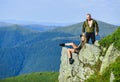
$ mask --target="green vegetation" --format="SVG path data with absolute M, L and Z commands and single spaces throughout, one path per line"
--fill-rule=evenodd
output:
M 58 74 L 60 73 L 56 72 L 43 72 L 39 73 L 34 73 L 22 75 L 15 77 L 8 78 L 3 80 L 0 80 L 0 82 L 58 82 Z
M 119 51 L 120 49 L 120 26 L 113 34 L 109 35 L 101 40 L 99 42 L 101 46 L 106 47 L 108 48 L 110 44 L 114 43 L 114 45 Z
M 59 32 L 35 32 L 31 32 L 31 30 L 28 30 L 23 28 L 19 26 L 14 26 L 12 27 L 8 27 L 0 28 L 0 64 L 0 79 L 9 77 L 14 76 L 18 76 L 16 75 L 22 74 L 39 71 L 55 71 L 55 72 L 59 70 L 60 62 L 60 57 L 61 55 L 59 54 L 57 54 L 61 52 L 61 47 L 58 46 L 58 44 L 66 40 L 64 39 L 56 39 L 59 37 L 66 37 L 72 36 L 71 34 L 67 34 Z M 68 42 L 68 41 L 69 40 L 65 41 Z
M 110 65 L 109 64 L 109 68 L 108 66 L 105 71 L 104 71 L 102 75 L 99 75 L 99 73 L 96 73 L 91 76 L 89 76 L 91 77 L 84 82 L 110 82 L 110 75 L 112 71 L 115 77 L 114 81 L 112 82 L 120 82 L 120 57 L 118 57 L 115 62 Z
M 92 69 L 96 72 L 94 73 L 99 73 L 100 68 L 102 63 L 99 59 L 95 64 L 96 65 L 91 66 L 91 70 Z
M 112 71 L 115 77 L 114 82 L 120 82 L 120 57 L 118 57 L 115 62 L 109 65 L 105 70 L 102 75 L 99 74 L 99 70 L 101 69 L 99 69 L 101 64 L 98 60 L 97 64 L 96 62 L 95 69 L 97 65 L 97 68 L 94 74 L 90 76 L 91 77 L 84 82 L 110 82 L 110 76 Z M 105 37 L 99 41 L 100 45 L 107 48 L 111 45 L 110 44 L 114 43 L 114 45 L 119 51 L 120 49 L 120 26 L 113 34 L 109 35 L 106 37 Z M 94 66 L 93 67 L 94 69 Z

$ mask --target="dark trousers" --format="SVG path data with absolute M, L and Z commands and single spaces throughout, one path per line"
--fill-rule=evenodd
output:
M 87 43 L 89 43 L 90 37 L 93 45 L 95 41 L 95 33 L 93 32 L 88 33 L 90 32 L 86 32 Z

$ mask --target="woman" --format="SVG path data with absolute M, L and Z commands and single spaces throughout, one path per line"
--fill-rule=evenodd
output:
M 74 60 L 72 57 L 72 53 L 77 53 L 77 55 L 83 46 L 84 48 L 84 46 L 87 41 L 86 36 L 84 35 L 80 35 L 81 40 L 81 44 L 77 46 L 76 44 L 72 42 L 70 43 L 63 43 L 58 45 L 63 46 L 72 46 L 74 48 L 69 48 L 67 49 L 69 61 L 70 64 L 73 64 Z

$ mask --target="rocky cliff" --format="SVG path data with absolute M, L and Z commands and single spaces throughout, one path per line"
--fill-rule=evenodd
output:
M 61 55 L 62 53 L 61 59 L 61 63 L 59 73 L 59 82 L 84 82 L 88 80 L 86 79 L 88 79 L 93 75 L 97 73 L 98 75 L 102 75 L 102 74 L 108 66 L 114 62 L 115 62 L 115 61 L 120 55 L 120 51 L 113 46 L 113 44 L 112 44 L 107 48 L 101 47 L 98 43 L 97 41 L 95 44 L 96 45 L 86 44 L 85 48 L 82 48 L 80 52 L 79 53 L 79 54 L 74 53 L 72 54 L 73 58 L 76 61 L 71 65 L 70 65 L 68 60 L 67 53 L 67 47 L 63 47 L 62 50 Z M 107 82 L 113 82 L 113 81 L 115 78 L 114 73 L 111 71 L 110 70 L 109 81 Z M 99 82 L 99 81 L 95 81 L 93 77 L 93 81 L 87 81 L 90 82 Z M 119 70 L 120 72 L 120 69 Z M 102 79 L 101 81 L 102 82 Z

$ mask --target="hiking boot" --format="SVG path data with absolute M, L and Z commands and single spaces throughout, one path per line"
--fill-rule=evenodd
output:
M 69 63 L 72 64 L 74 63 L 74 59 L 70 58 L 69 59 Z
M 65 43 L 60 44 L 58 45 L 64 47 L 65 45 Z

